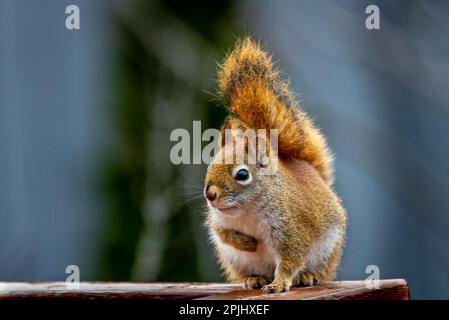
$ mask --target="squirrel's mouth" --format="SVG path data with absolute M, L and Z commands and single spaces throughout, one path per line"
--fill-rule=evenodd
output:
M 221 211 L 224 211 L 232 209 L 234 209 L 238 206 L 237 205 L 234 205 L 230 206 L 218 206 L 215 208 Z
M 218 210 L 221 212 L 224 211 L 228 211 L 232 209 L 236 209 L 238 207 L 239 203 L 235 201 L 226 202 L 222 203 L 215 203 L 208 200 L 208 203 L 210 207 Z

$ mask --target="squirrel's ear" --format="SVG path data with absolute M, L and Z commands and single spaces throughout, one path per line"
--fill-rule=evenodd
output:
M 270 160 L 268 156 L 269 155 L 261 154 L 257 156 L 257 165 L 258 165 L 263 168 L 265 168 L 269 166 Z
M 232 140 L 226 141 L 226 130 L 241 130 L 243 133 L 246 129 L 242 121 L 234 116 L 227 116 L 223 125 L 220 130 L 221 140 L 222 146 L 226 146 L 226 142 L 231 144 Z M 233 137 L 236 131 L 231 133 Z

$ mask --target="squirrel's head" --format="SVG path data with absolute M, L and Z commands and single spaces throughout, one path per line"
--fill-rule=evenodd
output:
M 214 160 L 209 166 L 205 177 L 204 196 L 206 199 L 209 207 L 217 209 L 223 213 L 230 213 L 247 206 L 254 206 L 254 202 L 260 197 L 264 189 L 263 185 L 267 184 L 270 177 L 273 164 L 269 156 L 260 157 L 254 161 L 250 161 L 247 153 L 245 151 L 242 161 L 235 161 L 237 163 L 227 163 L 232 161 L 226 161 L 223 159 L 236 159 L 235 154 L 239 148 L 239 144 L 244 142 L 238 142 L 234 144 L 225 145 L 217 154 Z

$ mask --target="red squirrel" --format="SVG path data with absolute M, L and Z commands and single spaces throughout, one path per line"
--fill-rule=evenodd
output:
M 218 71 L 219 95 L 232 114 L 227 118 L 222 129 L 277 129 L 278 135 L 276 153 L 269 146 L 268 160 L 256 159 L 255 163 L 249 163 L 247 156 L 242 164 L 224 163 L 220 160 L 228 153 L 234 152 L 232 145 L 249 143 L 243 138 L 235 137 L 234 144 L 223 145 L 206 172 L 204 195 L 208 204 L 207 225 L 219 260 L 228 279 L 234 282 L 242 282 L 247 289 L 262 288 L 266 293 L 288 291 L 292 285 L 310 285 L 335 279 L 345 238 L 346 212 L 340 199 L 332 188 L 333 179 L 332 156 L 324 136 L 302 109 L 292 93 L 289 83 L 281 78 L 280 72 L 274 67 L 270 56 L 256 43 L 249 38 L 237 43 L 235 49 L 228 55 Z M 272 163 L 278 164 L 273 174 L 264 174 Z

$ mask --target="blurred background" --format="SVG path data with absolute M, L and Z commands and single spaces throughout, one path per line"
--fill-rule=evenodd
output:
M 366 266 L 379 265 L 381 278 L 405 278 L 410 283 L 413 298 L 449 298 L 449 2 L 432 0 L 360 1 L 204 1 L 196 3 L 180 1 L 1 0 L 0 5 L 0 281 L 66 280 L 65 267 L 71 263 L 80 266 L 81 280 L 126 281 L 223 281 L 203 225 L 203 201 L 200 195 L 205 167 L 201 165 L 174 166 L 170 161 L 170 132 L 177 127 L 192 130 L 192 120 L 202 120 L 202 129 L 219 127 L 226 112 L 214 99 L 216 64 L 234 44 L 236 38 L 250 34 L 263 43 L 290 77 L 303 105 L 328 137 L 336 158 L 336 189 L 343 199 L 349 214 L 347 243 L 338 279 L 364 279 Z M 78 4 L 81 14 L 80 30 L 69 31 L 65 27 L 65 7 L 70 4 Z M 380 9 L 380 30 L 367 30 L 365 8 L 376 3 Z

